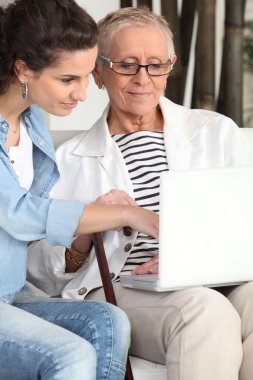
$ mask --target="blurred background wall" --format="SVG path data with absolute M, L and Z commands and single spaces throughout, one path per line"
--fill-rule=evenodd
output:
M 139 1 L 117 0 L 76 0 L 83 7 L 97 20 L 103 17 L 109 12 L 117 9 L 122 6 L 147 4 L 157 13 L 162 14 L 167 18 L 171 25 L 175 38 L 176 51 L 178 58 L 174 73 L 168 80 L 166 96 L 177 103 L 194 108 L 204 108 L 218 111 L 227 115 L 234 119 L 240 127 L 253 127 L 253 0 L 143 0 Z M 105 90 L 98 90 L 91 76 L 87 96 L 87 100 L 76 108 L 70 116 L 62 118 L 46 115 L 48 127 L 54 130 L 70 129 L 77 130 L 87 129 L 93 124 L 107 104 L 108 98 Z M 0 4 L 4 6 L 11 2 L 10 0 L 0 0 Z

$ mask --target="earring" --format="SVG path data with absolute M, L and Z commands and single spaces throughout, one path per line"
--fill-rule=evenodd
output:
M 22 96 L 24 100 L 26 100 L 28 96 L 28 84 L 26 83 L 24 84 L 22 84 Z
M 99 89 L 104 89 L 104 85 L 101 83 L 99 83 L 98 86 Z

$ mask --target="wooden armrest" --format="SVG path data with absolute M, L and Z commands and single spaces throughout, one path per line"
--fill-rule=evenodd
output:
M 93 236 L 93 242 L 97 259 L 103 286 L 104 288 L 105 295 L 106 301 L 112 304 L 117 305 L 114 291 L 110 275 L 110 273 L 106 256 L 103 243 L 102 234 L 100 233 L 94 233 Z M 133 377 L 132 370 L 129 358 L 128 356 L 127 362 L 125 380 L 134 380 Z
M 97 260 L 104 289 L 106 301 L 115 305 L 117 305 L 114 291 L 112 283 L 110 276 L 110 273 L 106 256 L 105 252 L 101 233 L 94 233 L 93 236 L 93 241 Z

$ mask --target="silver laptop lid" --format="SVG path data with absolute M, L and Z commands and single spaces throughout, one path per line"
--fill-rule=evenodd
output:
M 226 168 L 168 172 L 162 173 L 161 179 L 160 214 L 160 249 L 159 268 L 160 286 L 165 288 L 201 285 L 216 285 L 241 282 L 253 279 L 253 167 L 244 167 L 242 168 Z

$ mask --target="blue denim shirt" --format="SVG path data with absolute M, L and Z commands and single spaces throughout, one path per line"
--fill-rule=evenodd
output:
M 56 165 L 54 147 L 46 127 L 45 127 L 42 114 L 38 106 L 34 105 L 21 114 L 33 143 L 33 155 L 34 177 L 30 190 L 20 187 L 16 174 L 10 162 L 6 143 L 9 126 L 0 113 L 0 299 L 5 299 L 9 295 L 16 293 L 24 286 L 26 274 L 27 242 L 36 240 L 46 239 L 53 245 L 70 246 L 74 233 L 84 209 L 84 204 L 79 202 L 71 201 L 47 199 L 48 193 L 59 177 L 59 173 Z

